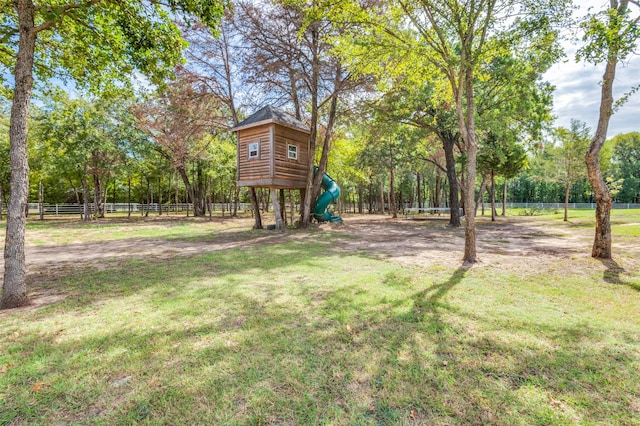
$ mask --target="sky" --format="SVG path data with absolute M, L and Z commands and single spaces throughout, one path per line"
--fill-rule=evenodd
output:
M 557 88 L 554 94 L 554 114 L 557 118 L 556 126 L 568 127 L 572 118 L 584 121 L 594 132 L 597 124 L 600 99 L 600 83 L 604 70 L 604 66 L 595 66 L 581 62 L 576 64 L 575 53 L 578 47 L 566 42 L 565 47 L 567 54 L 566 62 L 555 64 L 543 77 Z M 608 138 L 624 132 L 640 131 L 640 93 L 636 93 L 612 116 L 609 127 Z M 616 78 L 614 84 L 614 95 L 616 99 L 630 90 L 634 86 L 640 84 L 640 56 L 636 55 L 628 62 L 618 64 Z M 579 2 L 581 7 L 577 16 L 582 16 L 590 5 L 600 10 L 609 1 L 588 0 Z

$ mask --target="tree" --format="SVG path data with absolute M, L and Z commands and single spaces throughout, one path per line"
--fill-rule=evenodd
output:
M 189 76 L 191 80 L 200 82 L 224 104 L 229 111 L 233 126 L 239 124 L 239 107 L 236 95 L 239 78 L 241 63 L 241 51 L 237 45 L 241 43 L 239 32 L 234 24 L 234 18 L 232 14 L 227 14 L 221 24 L 219 30 L 220 36 L 216 37 L 208 27 L 200 25 L 183 27 L 184 37 L 190 42 L 187 54 L 188 61 L 181 72 Z M 251 187 L 249 192 L 254 218 L 254 229 L 262 229 L 261 215 L 255 188 Z M 236 195 L 240 191 L 236 187 Z
M 197 16 L 207 25 L 215 26 L 223 11 L 223 4 L 218 0 L 179 0 L 115 3 L 104 0 L 87 0 L 82 2 L 35 4 L 33 0 L 2 0 L 0 16 L 0 35 L 4 41 L 0 54 L 0 61 L 5 69 L 13 70 L 13 87 L 10 123 L 10 150 L 11 180 L 4 256 L 5 262 L 3 290 L 0 308 L 12 308 L 29 304 L 26 283 L 26 268 L 24 246 L 26 219 L 24 213 L 28 200 L 28 174 L 27 143 L 29 110 L 34 81 L 34 70 L 38 77 L 46 78 L 55 74 L 70 77 L 80 85 L 107 93 L 117 87 L 116 80 L 129 84 L 129 76 L 137 70 L 155 82 L 160 82 L 171 73 L 172 67 L 180 61 L 184 45 L 168 11 L 180 11 L 186 16 Z
M 445 1 L 420 0 L 416 1 L 397 0 L 386 2 L 376 2 L 369 10 L 367 18 L 369 23 L 366 31 L 360 29 L 349 36 L 356 41 L 346 53 L 357 61 L 367 63 L 365 69 L 379 66 L 378 74 L 403 76 L 410 81 L 421 81 L 434 76 L 444 83 L 439 86 L 440 99 L 454 105 L 462 149 L 465 158 L 464 189 L 465 208 L 467 212 L 473 212 L 478 145 L 477 140 L 477 82 L 488 76 L 483 70 L 492 59 L 506 50 L 512 51 L 526 49 L 540 40 L 551 40 L 551 44 L 555 46 L 555 25 L 566 16 L 566 1 L 560 0 L 543 3 L 511 0 Z M 466 215 L 464 263 L 473 263 L 477 261 L 475 219 L 472 213 Z M 368 37 L 363 43 L 361 33 Z M 557 52 L 555 47 L 550 51 Z
M 622 180 L 622 184 L 618 197 L 618 202 L 636 203 L 640 203 L 640 132 L 629 133 L 618 135 L 611 139 L 611 143 L 614 147 L 613 151 L 612 160 L 616 180 Z
M 445 159 L 445 165 L 443 166 L 431 156 L 424 156 L 424 160 L 433 164 L 446 174 L 449 185 L 450 226 L 457 227 L 461 225 L 460 217 L 459 184 L 456 168 L 456 158 L 461 146 L 461 141 L 455 115 L 446 102 L 439 105 L 435 85 L 427 83 L 420 85 L 411 82 L 407 85 L 400 79 L 391 90 L 388 90 L 376 105 L 379 114 L 387 115 L 389 121 L 401 122 L 420 128 L 424 131 L 435 134 L 440 140 Z
M 594 242 L 592 248 L 592 258 L 612 259 L 612 242 L 610 217 L 611 213 L 612 197 L 600 166 L 601 151 L 606 141 L 609 122 L 616 108 L 622 105 L 630 93 L 615 101 L 613 95 L 613 89 L 617 64 L 625 60 L 634 53 L 640 39 L 640 13 L 632 16 L 631 5 L 640 8 L 640 2 L 636 0 L 610 0 L 609 7 L 605 10 L 588 16 L 582 24 L 584 32 L 583 40 L 587 43 L 578 51 L 577 59 L 583 59 L 595 64 L 605 64 L 605 69 L 601 84 L 601 93 L 598 123 L 585 158 L 588 176 L 596 201 L 596 225 Z M 636 91 L 639 85 L 630 91 Z
M 0 100 L 0 220 L 2 220 L 4 212 L 3 211 L 3 205 L 10 178 L 9 159 L 9 114 L 5 104 Z
M 173 166 L 183 181 L 190 199 L 194 206 L 194 216 L 205 216 L 204 171 L 203 162 L 207 147 L 211 140 L 207 134 L 228 128 L 225 115 L 220 112 L 219 98 L 209 92 L 206 86 L 181 77 L 167 86 L 147 102 L 137 105 L 134 113 L 139 127 L 150 135 L 156 144 L 156 148 Z M 195 177 L 190 179 L 188 171 L 192 163 L 195 169 Z
M 556 157 L 557 161 L 556 166 L 560 176 L 560 180 L 564 185 L 565 192 L 564 203 L 564 222 L 568 221 L 568 209 L 570 190 L 572 185 L 577 181 L 586 177 L 586 168 L 583 159 L 589 145 L 590 138 L 590 130 L 586 124 L 578 120 L 572 119 L 570 123 L 570 128 L 557 128 L 554 133 L 556 138 L 559 143 L 556 153 Z

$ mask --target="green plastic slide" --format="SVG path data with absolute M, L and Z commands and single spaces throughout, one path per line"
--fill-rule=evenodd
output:
M 316 200 L 313 212 L 315 219 L 321 222 L 342 222 L 342 218 L 334 215 L 327 210 L 330 204 L 337 201 L 340 195 L 340 188 L 330 176 L 325 173 L 324 172 L 321 187 L 325 190 Z M 317 172 L 318 168 L 314 166 L 314 176 Z

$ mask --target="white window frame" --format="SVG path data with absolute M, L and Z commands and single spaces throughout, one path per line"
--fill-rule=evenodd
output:
M 248 158 L 249 160 L 254 159 L 258 159 L 260 156 L 260 142 L 258 141 L 252 141 L 254 142 L 249 142 L 247 146 L 248 150 Z
M 287 157 L 288 159 L 297 160 L 298 158 L 298 146 L 296 145 L 291 144 L 287 144 Z M 294 148 L 293 150 L 290 148 Z

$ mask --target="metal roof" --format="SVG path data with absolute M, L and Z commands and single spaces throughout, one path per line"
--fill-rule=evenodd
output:
M 293 116 L 282 110 L 272 106 L 268 105 L 259 110 L 247 118 L 230 130 L 237 131 L 265 124 L 274 123 L 298 130 L 306 133 L 310 133 L 309 127 L 302 122 L 298 120 Z

